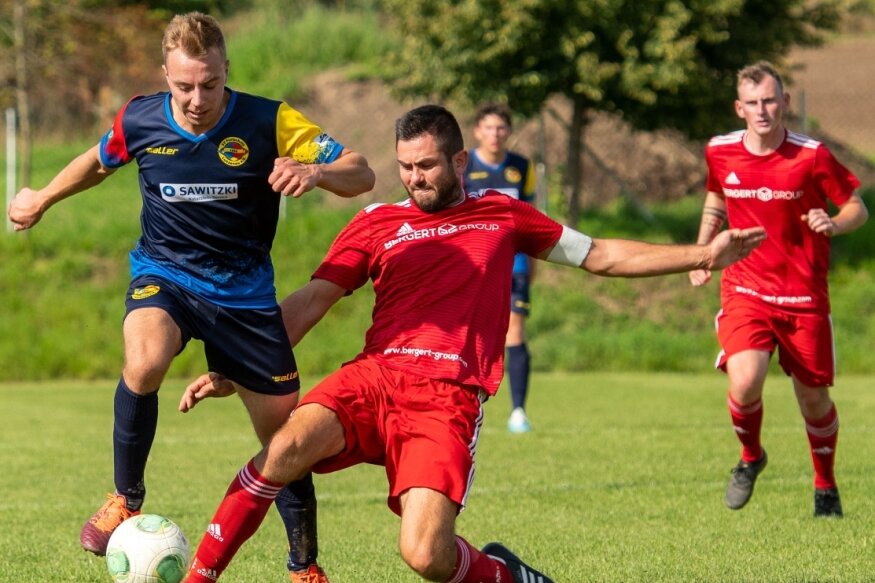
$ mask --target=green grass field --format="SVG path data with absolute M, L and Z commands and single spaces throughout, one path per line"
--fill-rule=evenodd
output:
M 725 407 L 725 379 L 719 374 L 590 373 L 586 374 L 536 374 L 528 408 L 535 432 L 512 436 L 503 428 L 509 405 L 504 392 L 487 405 L 487 418 L 477 457 L 477 475 L 467 509 L 461 514 L 457 530 L 477 546 L 499 539 L 560 582 L 694 582 L 843 583 L 872 581 L 875 543 L 871 478 L 875 469 L 871 448 L 875 434 L 875 379 L 868 376 L 841 376 L 834 392 L 842 425 L 837 467 L 845 509 L 844 520 L 812 519 L 811 467 L 804 431 L 788 381 L 783 376 L 771 376 L 766 389 L 764 439 L 771 461 L 750 504 L 740 513 L 726 510 L 721 503 L 728 474 L 739 454 Z M 112 382 L 61 382 L 0 385 L 0 583 L 59 581 L 108 582 L 104 561 L 78 549 L 78 529 L 111 487 Z M 234 472 L 258 449 L 243 410 L 235 398 L 205 403 L 187 416 L 174 410 L 184 382 L 165 382 L 158 433 L 149 467 L 147 511 L 165 514 L 178 522 L 196 545 Z M 316 477 L 320 508 L 320 560 L 335 583 L 410 582 L 419 580 L 403 565 L 396 548 L 398 520 L 385 506 L 386 482 L 381 467 L 363 466 L 333 475 Z M 222 581 L 283 582 L 284 533 L 274 511 L 261 529 L 244 547 Z

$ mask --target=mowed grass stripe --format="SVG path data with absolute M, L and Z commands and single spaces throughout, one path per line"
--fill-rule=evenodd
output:
M 505 387 L 487 406 L 486 422 L 477 455 L 477 472 L 468 508 L 459 515 L 459 532 L 477 546 L 499 539 L 560 582 L 744 582 L 815 583 L 872 581 L 873 515 L 875 404 L 871 376 L 840 377 L 833 392 L 842 419 L 837 469 L 846 513 L 844 520 L 812 519 L 811 467 L 804 430 L 788 379 L 771 376 L 766 387 L 764 441 L 771 458 L 749 506 L 737 513 L 722 507 L 726 480 L 739 454 L 725 407 L 725 378 L 719 374 L 592 373 L 594 374 L 535 374 L 528 408 L 535 431 L 515 436 L 504 429 L 509 406 Z M 0 385 L 0 549 L 0 583 L 51 581 L 108 582 L 104 561 L 78 548 L 78 527 L 102 501 L 112 482 L 111 436 L 113 383 L 60 382 Z M 258 447 L 245 412 L 235 398 L 206 402 L 185 416 L 175 410 L 185 380 L 164 383 L 158 433 L 149 466 L 147 510 L 172 516 L 196 545 L 230 479 Z M 364 466 L 316 479 L 320 505 L 320 559 L 335 583 L 418 581 L 397 553 L 398 520 L 385 506 L 386 485 L 383 467 Z M 283 581 L 284 534 L 279 518 L 271 511 L 263 528 L 242 550 L 222 581 Z

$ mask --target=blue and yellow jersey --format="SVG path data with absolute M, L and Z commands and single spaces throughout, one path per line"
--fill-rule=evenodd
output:
M 530 160 L 514 152 L 507 152 L 504 161 L 496 165 L 486 163 L 477 155 L 476 150 L 472 148 L 469 152 L 468 164 L 465 172 L 464 185 L 466 192 L 473 192 L 488 189 L 496 190 L 516 199 L 533 204 L 535 199 L 535 175 Z M 524 254 L 517 254 L 515 258 L 513 274 L 528 274 L 529 270 L 528 257 Z
M 163 277 L 219 305 L 240 308 L 262 308 L 276 305 L 274 274 L 270 253 L 277 226 L 280 197 L 267 183 L 277 157 L 289 157 L 301 163 L 328 163 L 340 157 L 343 146 L 285 103 L 230 90 L 230 97 L 224 116 L 210 132 L 196 136 L 181 128 L 173 118 L 169 91 L 132 99 L 118 112 L 112 128 L 101 138 L 100 159 L 106 168 L 116 168 L 136 159 L 139 169 L 139 181 L 143 202 L 141 217 L 142 236 L 130 256 L 131 276 L 152 275 Z

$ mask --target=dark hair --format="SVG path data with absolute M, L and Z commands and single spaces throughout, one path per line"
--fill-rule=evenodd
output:
M 775 79 L 779 93 L 783 95 L 783 83 L 779 74 L 773 65 L 766 61 L 759 61 L 740 70 L 737 75 L 737 83 L 739 87 L 743 82 L 748 80 L 757 85 L 768 75 Z
M 456 154 L 464 149 L 464 142 L 459 124 L 451 112 L 439 105 L 423 105 L 407 112 L 401 117 L 397 119 L 395 124 L 396 144 L 400 141 L 409 141 L 425 134 L 435 136 L 439 149 L 449 161 Z
M 495 115 L 499 117 L 510 127 L 512 126 L 512 116 L 510 108 L 507 105 L 499 103 L 487 103 L 480 106 L 477 111 L 474 119 L 475 125 L 479 124 L 482 119 L 490 115 Z

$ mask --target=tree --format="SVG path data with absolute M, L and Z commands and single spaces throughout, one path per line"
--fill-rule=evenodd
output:
M 383 0 L 387 15 L 403 36 L 403 49 L 393 60 L 393 86 L 402 96 L 425 96 L 472 105 L 485 100 L 504 101 L 525 117 L 540 112 L 551 95 L 564 95 L 572 105 L 571 119 L 565 124 L 568 133 L 565 183 L 569 223 L 576 224 L 580 211 L 581 160 L 584 130 L 593 111 L 616 112 L 638 129 L 676 128 L 695 138 L 728 128 L 733 122 L 729 105 L 734 98 L 735 72 L 750 62 L 767 59 L 779 64 L 793 46 L 821 43 L 823 32 L 836 29 L 842 9 L 836 0 Z
M 226 0 L 64 0 L 0 0 L 0 31 L 7 29 L 21 33 L 24 44 L 15 44 L 11 34 L 6 38 L 0 37 L 0 44 L 8 44 L 11 50 L 0 53 L 0 71 L 11 71 L 11 87 L 27 92 L 34 127 L 62 134 L 69 130 L 81 131 L 83 126 L 90 129 L 106 122 L 107 110 L 121 105 L 132 93 L 160 87 L 160 39 L 163 26 L 174 12 L 195 9 L 207 10 L 221 5 Z M 15 27 L 15 14 L 27 13 L 23 27 Z M 10 96 L 0 93 L 0 99 L 8 100 Z M 20 119 L 26 112 L 19 112 Z
M 39 128 L 57 134 L 95 127 L 106 128 L 116 108 L 134 93 L 160 88 L 160 40 L 162 27 L 173 13 L 197 9 L 207 11 L 222 7 L 228 0 L 41 0 L 0 0 L 0 77 L 4 82 L 0 90 L 0 108 L 15 106 L 20 129 L 20 156 L 21 184 L 29 184 L 33 133 Z

